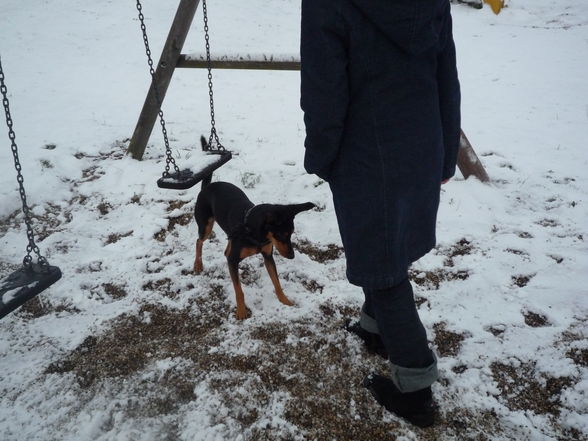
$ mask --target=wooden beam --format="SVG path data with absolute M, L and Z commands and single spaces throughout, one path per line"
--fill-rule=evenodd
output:
M 163 101 L 175 69 L 200 0 L 181 0 L 159 60 L 155 74 L 155 78 L 161 101 Z M 158 115 L 159 108 L 152 83 L 146 98 L 127 151 L 135 159 L 142 159 L 149 138 Z
M 211 60 L 211 65 L 213 69 L 224 69 L 267 70 L 296 71 L 300 71 L 300 61 L 293 57 L 287 60 L 261 56 L 257 57 L 245 56 L 246 57 L 238 56 L 232 57 L 224 56 L 220 58 L 215 58 Z M 177 65 L 178 68 L 208 68 L 206 56 L 193 55 L 180 55 Z

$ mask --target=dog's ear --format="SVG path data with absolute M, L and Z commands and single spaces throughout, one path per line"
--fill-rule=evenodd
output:
M 310 210 L 316 207 L 316 205 L 310 202 L 305 202 L 307 203 L 298 204 L 294 204 L 289 206 L 289 210 L 292 216 L 295 216 L 301 212 L 305 211 Z

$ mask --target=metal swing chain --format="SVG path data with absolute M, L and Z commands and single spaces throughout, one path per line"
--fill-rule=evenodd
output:
M 27 253 L 23 260 L 23 265 L 27 268 L 32 267 L 32 258 L 31 253 L 34 252 L 37 256 L 37 263 L 43 267 L 49 267 L 47 259 L 41 255 L 38 247 L 35 242 L 30 209 L 27 203 L 24 185 L 24 179 L 22 173 L 22 168 L 19 159 L 15 133 L 13 129 L 13 123 L 9 107 L 8 92 L 5 83 L 5 78 L 0 57 L 0 92 L 2 95 L 2 101 L 5 113 L 9 138 L 11 142 L 11 148 L 13 155 L 15 168 L 17 172 L 17 179 L 24 217 L 27 230 L 28 245 L 26 249 Z
M 139 0 L 137 0 L 136 5 L 138 12 L 138 17 L 140 21 L 140 25 L 142 32 L 151 78 L 157 104 L 159 109 L 158 113 L 166 150 L 166 163 L 165 170 L 162 177 L 169 177 L 170 163 L 174 168 L 175 173 L 179 173 L 179 168 L 176 164 L 174 157 L 173 159 L 171 148 L 169 143 L 166 125 L 162 108 L 162 102 L 155 76 L 155 71 L 148 39 L 145 22 L 144 21 L 144 16 L 142 12 L 142 5 Z
M 224 152 L 226 149 L 221 143 L 216 130 L 215 121 L 214 100 L 213 93 L 212 70 L 212 65 L 210 51 L 208 17 L 206 0 L 202 0 L 204 23 L 206 50 L 208 77 L 208 81 L 210 104 L 211 126 L 211 131 L 208 143 L 208 151 L 215 152 Z M 212 148 L 213 137 L 215 142 L 215 148 Z

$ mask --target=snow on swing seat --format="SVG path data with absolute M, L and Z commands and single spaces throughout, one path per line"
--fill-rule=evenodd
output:
M 203 152 L 193 155 L 190 159 L 196 164 L 180 171 L 171 173 L 158 179 L 157 184 L 159 188 L 183 190 L 190 188 L 210 176 L 213 172 L 231 159 L 233 155 L 228 151 L 223 151 L 219 153 L 213 153 Z
M 5 279 L 0 282 L 0 319 L 14 310 L 46 289 L 61 278 L 62 274 L 60 269 L 56 266 L 33 264 L 29 267 L 22 267 L 11 274 Z

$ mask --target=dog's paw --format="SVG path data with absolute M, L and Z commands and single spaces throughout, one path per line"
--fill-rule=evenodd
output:
M 203 269 L 203 267 L 202 262 L 195 262 L 194 265 L 193 270 L 194 274 L 198 275 L 202 273 Z
M 236 312 L 236 316 L 237 320 L 243 320 L 248 318 L 251 317 L 251 311 L 246 307 L 242 308 L 237 308 Z
M 283 297 L 279 297 L 279 301 L 283 304 L 289 306 L 293 306 L 296 304 L 290 300 L 285 296 L 281 296 Z

